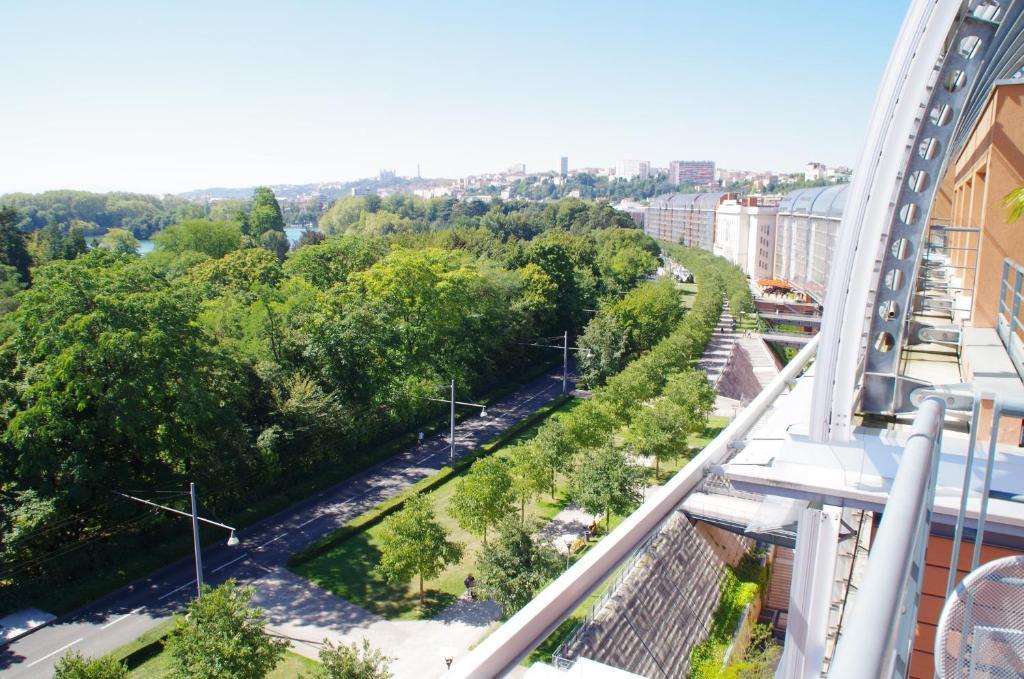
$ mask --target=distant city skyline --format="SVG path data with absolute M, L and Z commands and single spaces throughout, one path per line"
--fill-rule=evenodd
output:
M 642 2 L 627 7 L 611 2 L 505 5 L 388 3 L 381 5 L 308 2 L 285 9 L 275 3 L 80 4 L 11 2 L 2 9 L 7 37 L 0 45 L 0 62 L 17 65 L 0 75 L 0 193 L 68 188 L 173 193 L 203 188 L 344 181 L 376 175 L 381 167 L 403 176 L 460 177 L 525 164 L 528 171 L 560 171 L 560 157 L 568 156 L 571 167 L 611 167 L 622 159 L 645 159 L 659 169 L 680 158 L 713 159 L 720 168 L 797 171 L 809 161 L 854 166 L 881 73 L 905 8 L 903 3 L 873 2 L 817 5 L 737 3 L 727 12 L 706 3 Z

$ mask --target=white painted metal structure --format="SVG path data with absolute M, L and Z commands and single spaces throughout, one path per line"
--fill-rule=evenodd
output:
M 826 298 L 821 344 L 816 365 L 815 396 L 810 425 L 812 438 L 821 442 L 850 441 L 854 411 L 887 414 L 906 410 L 910 390 L 921 385 L 899 375 L 900 354 L 904 343 L 934 194 L 945 170 L 979 114 L 993 82 L 1019 73 L 1024 56 L 1020 1 L 913 0 L 896 42 L 875 103 L 864 149 L 846 203 Z

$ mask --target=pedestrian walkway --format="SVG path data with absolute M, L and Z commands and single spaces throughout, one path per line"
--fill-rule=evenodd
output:
M 585 533 L 596 521 L 597 517 L 574 504 L 570 504 L 558 514 L 537 533 L 537 537 L 548 542 L 564 555 L 579 540 L 583 539 Z
M 706 373 L 709 384 L 717 390 L 718 384 L 728 365 L 739 334 L 735 330 L 735 322 L 727 301 L 725 300 L 721 316 L 700 360 L 696 367 Z
M 414 679 L 438 677 L 446 672 L 445 654 L 456 657 L 463 655 L 500 620 L 500 608 L 493 602 L 463 598 L 444 610 L 434 619 L 421 621 L 387 620 L 332 594 L 299 576 L 279 567 L 256 583 L 257 593 L 252 603 L 265 609 L 269 633 L 291 640 L 293 651 L 316 660 L 324 640 L 337 644 L 361 644 L 363 638 L 391 659 L 390 669 L 396 679 Z

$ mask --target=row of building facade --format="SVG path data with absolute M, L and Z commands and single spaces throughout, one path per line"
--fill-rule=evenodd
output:
M 819 302 L 823 302 L 831 255 L 835 248 L 837 234 L 849 184 L 838 185 L 800 189 L 781 196 L 742 196 L 726 192 L 667 194 L 653 198 L 646 207 L 632 205 L 625 208 L 643 227 L 647 234 L 659 240 L 703 248 L 723 257 L 738 265 L 753 279 L 782 279 Z

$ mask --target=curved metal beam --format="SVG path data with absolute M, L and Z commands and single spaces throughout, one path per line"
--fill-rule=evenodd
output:
M 899 197 L 911 163 L 919 157 L 913 144 L 930 120 L 926 104 L 932 97 L 944 57 L 968 10 L 975 6 L 953 0 L 913 0 L 897 38 L 873 110 L 864 149 L 851 184 L 825 300 L 810 426 L 811 437 L 819 441 L 850 439 L 854 410 L 860 400 L 865 368 L 871 348 L 868 332 L 878 305 L 876 298 L 886 272 L 881 265 L 889 250 L 893 222 L 899 215 L 895 200 Z M 903 288 L 910 288 L 914 270 L 901 272 Z M 905 302 L 894 319 L 885 321 L 901 325 L 905 316 Z M 931 203 L 919 211 L 918 218 L 924 220 Z M 894 335 L 890 350 L 899 346 Z M 950 153 L 947 145 L 941 152 Z

